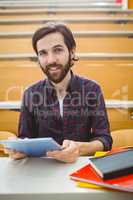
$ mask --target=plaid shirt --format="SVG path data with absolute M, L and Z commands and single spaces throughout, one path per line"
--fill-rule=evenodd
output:
M 68 139 L 76 141 L 87 142 L 95 140 L 99 140 L 103 143 L 105 151 L 111 149 L 112 143 L 112 139 L 110 135 L 109 124 L 107 115 L 105 107 L 104 99 L 99 85 L 95 82 L 79 76 L 75 75 L 71 72 L 71 79 L 67 89 L 67 93 L 63 101 L 63 118 L 60 114 L 60 109 L 59 102 L 57 97 L 55 88 L 48 79 L 46 79 L 35 84 L 28 88 L 24 93 L 21 111 L 19 123 L 19 137 L 21 138 L 30 137 L 28 138 L 47 137 L 51 137 L 55 139 L 61 145 L 64 139 Z

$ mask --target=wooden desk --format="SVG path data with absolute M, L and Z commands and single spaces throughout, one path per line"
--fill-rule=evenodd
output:
M 23 199 L 33 200 L 37 199 L 38 200 L 74 200 L 106 200 L 131 200 L 133 196 L 133 193 L 128 193 L 113 191 L 99 190 L 80 188 L 76 187 L 75 182 L 69 179 L 69 174 L 77 169 L 85 165 L 88 161 L 88 157 L 80 157 L 76 163 L 72 164 L 67 164 L 56 161 L 51 159 L 43 158 L 27 158 L 22 160 L 14 161 L 9 158 L 0 158 L 0 200 L 8 200 L 6 199 L 15 200 L 25 200 Z

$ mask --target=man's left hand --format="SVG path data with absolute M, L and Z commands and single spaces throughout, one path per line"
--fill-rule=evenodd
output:
M 78 145 L 75 141 L 69 140 L 65 140 L 63 141 L 62 150 L 58 151 L 53 151 L 47 152 L 47 156 L 50 157 L 55 158 L 57 160 L 64 162 L 71 163 L 76 161 L 79 156 L 79 149 Z

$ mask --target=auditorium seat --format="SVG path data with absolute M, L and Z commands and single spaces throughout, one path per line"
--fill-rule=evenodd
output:
M 76 41 L 77 45 L 77 52 L 81 53 L 82 52 L 92 53 L 93 52 L 98 53 L 96 52 L 107 53 L 132 53 L 133 51 L 133 38 L 130 38 L 130 33 L 128 38 L 128 36 L 119 36 L 118 38 L 117 34 L 113 36 L 109 36 L 105 34 L 105 36 L 104 37 L 99 35 L 91 36 L 87 35 L 85 36 L 81 34 L 79 36 L 75 36 Z M 31 37 L 21 36 L 11 38 L 9 35 L 9 38 L 4 38 L 0 37 L 0 45 L 1 43 L 0 49 L 0 53 L 33 53 L 33 51 L 31 43 Z M 7 47 L 8 45 L 8 49 Z
M 26 19 L 31 18 L 31 17 L 35 19 L 40 18 L 55 17 L 60 18 L 58 19 L 70 17 L 74 18 L 83 17 L 87 18 L 90 17 L 92 18 L 97 17 L 122 17 L 133 17 L 133 11 L 131 10 L 116 10 L 110 9 L 112 10 L 93 9 L 88 9 L 88 8 L 81 10 L 83 9 L 68 9 L 66 8 L 54 11 L 49 9 L 49 11 L 43 8 L 39 9 L 18 9 L 20 10 L 14 9 L 7 9 L 5 10 L 0 8 L 0 18 L 3 19 Z
M 113 147 L 119 147 L 128 146 L 132 146 L 133 148 L 133 129 L 122 129 L 120 130 L 116 130 L 111 132 L 111 134 L 113 138 Z
M 13 133 L 6 131 L 0 131 L 0 140 L 7 140 L 7 139 L 16 137 L 17 136 Z M 9 156 L 4 152 L 4 148 L 3 145 L 0 144 L 0 156 Z
M 75 17 L 71 16 L 67 17 L 62 17 L 59 19 L 56 15 L 53 17 L 48 17 L 48 16 L 44 18 L 35 18 L 34 20 L 34 17 L 27 18 L 22 16 L 22 18 L 18 17 L 15 19 L 10 18 L 10 16 L 6 17 L 7 16 L 0 17 L 0 30 L 5 31 L 5 32 L 8 31 L 33 31 L 41 27 L 47 22 L 51 20 L 52 21 L 59 20 L 65 23 L 73 30 L 117 30 L 132 30 L 132 28 L 133 18 L 124 16 L 120 17 L 82 17 L 79 16 Z

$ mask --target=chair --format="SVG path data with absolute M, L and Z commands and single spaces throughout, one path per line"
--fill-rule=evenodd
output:
M 0 140 L 5 140 L 9 138 L 9 137 L 13 137 L 17 136 L 13 133 L 6 131 L 0 131 Z M 0 145 L 0 156 L 7 156 L 7 154 L 5 154 L 3 145 Z
M 119 130 L 116 130 L 111 132 L 111 135 L 113 139 L 113 147 L 118 147 L 129 146 L 133 146 L 133 129 L 123 129 Z

